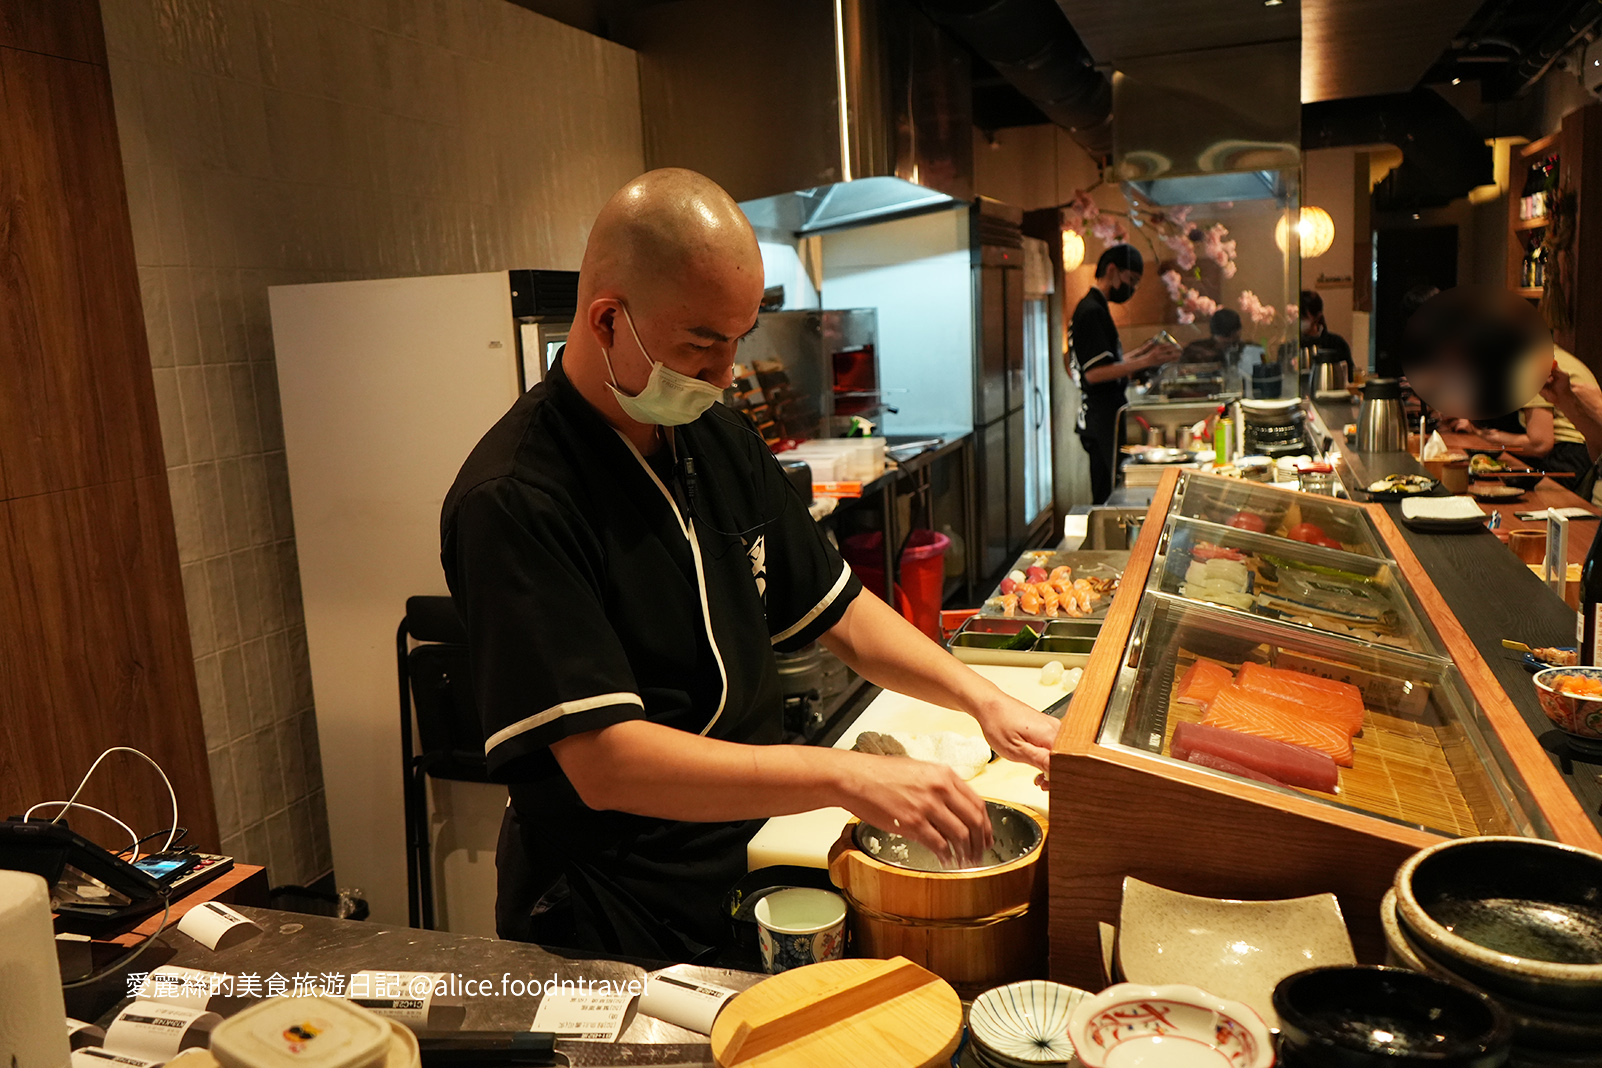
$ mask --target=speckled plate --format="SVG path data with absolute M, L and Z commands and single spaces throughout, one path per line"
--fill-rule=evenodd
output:
M 1037 979 L 1009 984 L 986 991 L 973 1001 L 968 1020 L 970 1035 L 991 1059 L 1006 1064 L 1045 1065 L 1077 1064 L 1073 1045 L 1068 1036 L 1067 1025 L 1072 1010 L 1088 995 L 1085 990 Z
M 1143 984 L 1189 983 L 1222 997 L 1246 1003 L 1273 1027 L 1279 1022 L 1272 1005 L 1273 988 L 1286 976 L 1315 966 L 1356 963 L 1353 949 L 1336 896 L 1329 893 L 1285 900 L 1244 901 L 1191 896 L 1125 877 L 1117 944 L 1118 965 L 1127 981 Z

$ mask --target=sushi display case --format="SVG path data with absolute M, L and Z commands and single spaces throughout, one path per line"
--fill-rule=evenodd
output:
M 1412 852 L 1451 836 L 1505 834 L 1545 837 L 1599 849 L 1602 837 L 1480 658 L 1383 509 L 1193 472 L 1165 474 L 1053 750 L 1049 780 L 1054 831 L 1050 863 L 1051 978 L 1077 985 L 1101 981 L 1098 924 L 1116 922 L 1125 875 L 1191 894 L 1242 899 L 1284 898 L 1333 891 L 1340 899 L 1360 959 L 1377 964 L 1385 955 L 1378 905 L 1399 864 Z

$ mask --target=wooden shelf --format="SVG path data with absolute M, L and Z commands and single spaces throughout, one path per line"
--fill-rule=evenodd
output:
M 1513 230 L 1518 231 L 1525 231 L 1544 228 L 1549 224 L 1546 215 L 1539 218 L 1526 220 L 1521 220 L 1513 224 Z
M 1521 288 L 1514 288 L 1513 292 L 1520 296 L 1533 299 L 1538 299 L 1544 295 L 1544 287 L 1523 287 Z
M 1560 132 L 1556 132 L 1533 142 L 1519 147 L 1518 152 L 1521 158 L 1529 159 L 1546 154 L 1557 142 L 1560 136 Z

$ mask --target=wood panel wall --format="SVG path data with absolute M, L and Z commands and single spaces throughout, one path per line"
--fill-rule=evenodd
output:
M 218 837 L 110 87 L 98 0 L 0 0 L 0 819 L 39 801 L 66 798 L 100 751 L 115 744 L 139 748 L 159 762 L 172 781 L 190 842 L 215 850 Z M 170 799 L 153 771 L 136 757 L 120 754 L 108 758 L 80 799 L 112 812 L 142 835 L 170 826 Z M 73 813 L 73 827 L 111 848 L 127 836 L 96 815 Z

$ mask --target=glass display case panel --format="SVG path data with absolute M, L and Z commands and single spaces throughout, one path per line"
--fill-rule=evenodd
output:
M 1148 578 L 1149 589 L 1342 637 L 1428 655 L 1443 656 L 1439 638 L 1391 562 L 1180 516 L 1170 518 Z
M 1345 552 L 1376 558 L 1389 558 L 1362 506 L 1345 500 L 1297 493 L 1267 484 L 1215 476 L 1182 473 L 1171 513 L 1228 526 L 1231 521 L 1253 523 L 1259 519 L 1266 534 L 1287 539 L 1294 533 L 1304 537 L 1321 536 Z
M 1232 734 L 1212 737 L 1238 743 L 1245 735 L 1257 775 L 1279 770 L 1250 739 L 1264 738 L 1322 749 L 1335 760 L 1338 784 L 1333 791 L 1262 783 L 1248 777 L 1199 766 L 1204 773 L 1253 783 L 1264 790 L 1294 792 L 1334 806 L 1449 836 L 1504 834 L 1549 836 L 1549 828 L 1459 673 L 1450 661 L 1323 636 L 1313 631 L 1148 591 L 1142 601 L 1098 740 L 1102 746 L 1132 749 L 1172 761 L 1174 730 L 1186 722 L 1230 730 Z M 1332 746 L 1328 717 L 1335 713 L 1322 699 L 1295 698 L 1298 689 L 1311 685 L 1329 691 L 1331 682 L 1356 686 L 1362 705 L 1361 733 Z M 1200 681 L 1208 676 L 1225 687 L 1210 695 Z M 1186 674 L 1201 661 L 1210 661 L 1188 679 Z M 1244 684 L 1250 673 L 1258 676 L 1251 691 Z

